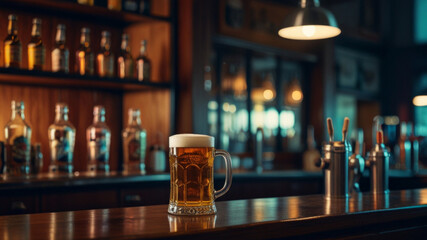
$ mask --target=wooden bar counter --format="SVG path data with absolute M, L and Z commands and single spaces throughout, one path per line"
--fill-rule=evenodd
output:
M 166 205 L 62 212 L 6 216 L 0 217 L 0 239 L 150 239 L 172 238 L 177 239 L 247 239 L 314 238 L 323 239 L 344 238 L 348 239 L 361 238 L 379 238 L 388 239 L 403 236 L 412 238 L 427 233 L 427 189 L 392 191 L 387 194 L 374 195 L 369 193 L 355 195 L 349 199 L 325 199 L 323 195 L 310 195 L 306 196 L 241 200 L 217 202 L 217 215 L 188 217 L 168 215 Z

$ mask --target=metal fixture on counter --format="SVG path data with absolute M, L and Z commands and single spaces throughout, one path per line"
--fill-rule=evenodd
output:
M 365 166 L 365 161 L 363 157 L 363 146 L 364 136 L 363 131 L 362 129 L 358 129 L 357 135 L 357 139 L 355 145 L 355 149 L 354 154 L 350 156 L 349 161 L 349 192 L 350 194 L 354 192 L 360 192 L 359 180 L 362 177 Z
M 338 27 L 338 25 L 334 16 L 330 11 L 321 7 L 320 6 L 319 0 L 301 0 L 301 7 L 295 11 L 289 14 L 286 18 L 278 33 L 278 35 L 284 38 L 299 40 L 313 40 L 329 38 L 339 35 L 341 31 Z
M 329 137 L 329 143 L 326 143 L 323 147 L 323 157 L 317 161 L 316 165 L 324 169 L 325 171 L 325 194 L 326 198 L 343 198 L 348 197 L 349 180 L 348 176 L 349 172 L 349 156 L 351 152 L 351 145 L 346 141 L 349 123 L 349 119 L 347 116 L 344 120 L 342 131 L 342 141 L 334 141 L 334 131 L 331 118 L 327 118 L 327 125 Z
M 371 190 L 372 193 L 381 193 L 388 192 L 389 178 L 389 164 L 390 154 L 384 144 L 383 137 L 383 133 L 379 126 L 377 126 L 376 144 L 367 156 L 366 165 L 370 170 L 370 174 Z

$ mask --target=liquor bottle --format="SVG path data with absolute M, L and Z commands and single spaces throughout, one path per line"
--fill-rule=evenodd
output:
M 94 57 L 90 47 L 90 29 L 88 28 L 82 28 L 81 31 L 80 45 L 76 53 L 76 72 L 81 75 L 93 75 L 94 73 Z
M 6 150 L 7 155 L 6 160 L 6 167 L 5 171 L 7 175 L 19 176 L 20 175 L 26 175 L 30 173 L 30 169 L 31 133 L 31 128 L 25 120 L 24 111 L 24 103 L 20 102 L 12 101 L 11 105 L 12 111 L 11 117 L 10 121 L 6 124 L 5 128 Z
M 131 54 L 130 55 L 129 37 L 127 34 L 123 34 L 122 36 L 121 49 L 120 54 L 118 58 L 118 74 L 119 78 L 133 78 L 134 66 L 133 60 Z
M 9 23 L 8 21 L 8 35 L 4 41 L 4 66 L 7 68 L 11 67 L 14 68 L 20 68 L 21 62 L 22 52 L 22 48 L 21 43 L 18 37 L 17 18 L 16 16 L 12 14 L 8 16 Z
M 31 39 L 27 47 L 28 47 L 28 69 L 31 70 L 37 70 L 42 71 L 44 67 L 45 61 L 45 47 L 42 42 L 41 33 L 41 27 L 42 21 L 38 18 L 33 18 L 33 23 L 31 35 Z
M 125 11 L 137 13 L 138 11 L 138 0 L 122 0 L 122 10 Z
M 52 173 L 62 172 L 63 173 L 73 173 L 73 155 L 75 143 L 75 138 L 76 130 L 74 126 L 69 122 L 68 118 L 68 114 L 69 110 L 67 105 L 63 103 L 57 103 L 55 109 L 56 116 L 53 124 L 49 126 L 48 131 L 49 144 L 51 157 L 51 162 L 49 168 L 49 172 Z
M 146 131 L 141 127 L 140 110 L 138 109 L 129 109 L 128 112 L 129 118 L 128 122 L 128 126 L 122 131 L 123 143 L 123 148 L 124 158 L 123 169 L 125 173 L 138 173 L 145 174 L 145 167 L 146 145 Z
M 136 68 L 138 81 L 150 81 L 151 69 L 151 63 L 149 59 L 147 57 L 147 41 L 142 39 L 140 49 L 140 54 L 136 62 L 137 67 Z
M 94 5 L 94 0 L 78 0 L 76 1 L 80 4 L 92 6 Z
M 111 133 L 108 127 L 105 122 L 105 108 L 99 105 L 94 107 L 93 113 L 94 115 L 93 124 L 87 128 L 86 134 L 88 149 L 89 156 L 88 171 L 93 172 L 97 171 L 100 172 L 109 172 L 109 154 L 111 137 Z
M 68 49 L 65 45 L 66 35 L 66 26 L 63 24 L 58 24 L 57 26 L 57 30 L 55 40 L 55 47 L 52 51 L 51 55 L 52 61 L 52 72 L 57 72 L 68 73 L 69 71 L 69 51 Z
M 121 5 L 122 0 L 108 0 L 108 9 L 113 10 L 114 10 L 120 11 L 121 9 L 121 7 L 122 3 Z
M 315 166 L 315 163 L 318 158 L 319 160 L 321 156 L 319 151 L 316 148 L 316 143 L 314 137 L 314 130 L 313 126 L 308 126 L 307 131 L 307 149 L 303 154 L 303 169 L 306 171 L 319 171 L 319 168 Z
M 97 72 L 98 76 L 103 77 L 113 77 L 114 75 L 114 55 L 111 50 L 111 36 L 110 32 L 106 31 L 102 31 L 101 46 L 101 50 L 99 54 L 97 56 Z

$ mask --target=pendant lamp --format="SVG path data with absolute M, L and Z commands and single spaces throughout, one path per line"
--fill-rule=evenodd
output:
M 339 29 L 335 18 L 331 12 L 321 7 L 320 6 L 319 0 L 301 0 L 301 7 L 295 11 L 289 14 L 278 32 L 279 36 L 289 39 L 300 40 L 313 40 L 331 38 L 336 36 L 340 34 L 341 30 Z

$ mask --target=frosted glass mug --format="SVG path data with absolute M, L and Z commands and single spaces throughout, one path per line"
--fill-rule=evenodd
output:
M 229 190 L 232 181 L 231 158 L 228 152 L 214 148 L 214 137 L 206 135 L 194 134 L 177 134 L 169 137 L 169 154 L 171 181 L 170 198 L 168 212 L 175 215 L 203 215 L 216 213 L 215 199 L 222 196 Z M 218 156 L 222 157 L 225 162 L 226 173 L 224 186 L 218 191 L 214 190 L 213 171 L 213 166 L 214 158 Z

